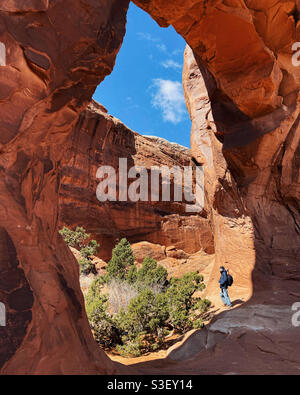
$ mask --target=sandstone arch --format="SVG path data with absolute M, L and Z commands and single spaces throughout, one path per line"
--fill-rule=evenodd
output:
M 200 164 L 204 162 L 209 180 L 208 193 L 215 233 L 217 264 L 228 257 L 232 264 L 232 269 L 244 279 L 244 285 L 250 287 L 252 274 L 255 285 L 253 300 L 258 296 L 264 303 L 289 302 L 294 300 L 299 272 L 299 177 L 299 69 L 291 66 L 292 43 L 299 40 L 299 1 L 213 0 L 206 2 L 195 0 L 175 0 L 169 3 L 162 0 L 135 0 L 136 4 L 143 8 L 162 26 L 172 25 L 185 39 L 194 52 L 186 51 L 185 87 L 188 106 L 193 121 L 192 142 L 193 155 Z M 32 317 L 21 345 L 1 367 L 1 373 L 114 373 L 117 368 L 94 344 L 85 315 L 74 260 L 57 235 L 57 213 L 61 155 L 65 141 L 81 112 L 89 102 L 96 87 L 112 69 L 125 32 L 126 12 L 130 0 L 84 0 L 22 1 L 0 1 L 0 41 L 6 45 L 6 66 L 0 68 L 0 184 L 0 206 L 1 224 L 14 245 L 20 265 L 33 296 Z M 274 299 L 274 286 L 280 294 Z

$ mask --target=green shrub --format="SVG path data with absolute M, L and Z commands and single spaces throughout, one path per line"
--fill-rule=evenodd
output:
M 86 311 L 95 340 L 105 349 L 109 349 L 115 346 L 121 342 L 121 339 L 117 327 L 115 326 L 113 317 L 108 313 L 108 295 L 103 293 L 103 286 L 106 280 L 99 276 L 95 279 L 91 285 L 85 300 Z
M 78 226 L 74 232 L 66 227 L 65 227 L 59 231 L 67 245 L 74 248 L 79 249 L 81 257 L 77 260 L 80 268 L 80 273 L 84 275 L 88 275 L 90 273 L 97 274 L 94 264 L 93 265 L 90 257 L 98 253 L 99 248 L 99 244 L 94 240 L 90 240 L 88 244 L 84 243 L 90 236 L 90 234 L 87 234 L 84 228 Z
M 200 318 L 194 321 L 193 322 L 193 328 L 196 329 L 202 329 L 204 327 L 204 323 L 202 319 Z
M 132 250 L 129 242 L 124 238 L 123 238 L 113 250 L 111 259 L 108 263 L 106 270 L 107 270 L 107 274 L 109 279 L 125 279 L 126 276 L 131 267 L 134 265 L 134 258 Z
M 105 282 L 101 276 L 98 277 L 96 277 L 89 288 L 87 295 L 85 297 L 85 304 L 87 315 L 89 319 L 94 311 L 100 306 L 104 305 L 105 303 L 105 309 L 107 309 L 107 295 L 103 295 L 103 284 L 104 286 Z M 102 298 L 105 296 L 106 300 Z
M 117 319 L 120 327 L 129 339 L 135 339 L 140 333 L 158 335 L 158 328 L 163 327 L 168 315 L 167 300 L 154 294 L 154 292 L 148 289 L 140 291 L 140 293 L 130 301 L 127 311 L 121 310 L 121 311 Z
M 189 273 L 180 278 L 173 278 L 167 281 L 167 270 L 157 264 L 157 262 L 149 257 L 145 258 L 139 270 L 134 264 L 134 259 L 130 245 L 126 239 L 122 239 L 120 243 L 113 250 L 112 258 L 107 267 L 107 275 L 96 278 L 92 284 L 86 297 L 86 308 L 91 327 L 97 342 L 103 347 L 107 349 L 115 348 L 122 356 L 138 356 L 146 352 L 154 351 L 160 348 L 170 330 L 175 330 L 179 333 L 183 333 L 193 328 L 199 329 L 203 327 L 202 315 L 210 307 L 210 301 L 195 296 L 195 291 L 204 290 L 203 277 L 197 273 Z M 104 290 L 110 294 L 104 294 Z
M 91 240 L 87 245 L 80 249 L 80 252 L 83 257 L 87 259 L 88 259 L 92 256 L 95 256 L 98 252 L 100 246 L 99 245 L 96 240 Z
M 114 325 L 114 321 L 107 311 L 108 305 L 108 299 L 107 295 L 100 295 L 98 298 L 96 304 L 95 302 L 91 304 L 87 307 L 88 316 L 90 324 L 95 340 L 105 349 L 113 347 L 120 342 L 120 338 L 118 330 Z
M 95 265 L 90 261 L 92 260 L 82 257 L 78 259 L 78 263 L 80 268 L 80 273 L 84 275 L 87 275 L 91 273 L 96 274 L 96 272 Z
M 117 325 L 122 335 L 122 343 L 123 341 L 122 352 L 124 356 L 126 352 L 129 354 L 127 345 L 130 344 L 135 350 L 139 349 L 140 353 L 151 351 L 154 351 L 160 347 L 163 342 L 167 332 L 164 327 L 169 316 L 166 296 L 162 294 L 156 294 L 152 291 L 148 289 L 140 291 L 138 295 L 130 301 L 127 311 L 123 310 L 120 312 L 116 318 Z
M 116 348 L 117 351 L 121 356 L 126 357 L 138 357 L 142 355 L 141 348 L 142 350 L 142 344 L 140 340 L 136 339 L 135 341 L 129 341 L 122 345 L 117 345 Z
M 166 292 L 167 297 L 170 311 L 170 322 L 173 327 L 177 332 L 181 333 L 190 329 L 193 327 L 191 312 L 195 309 L 195 305 L 199 302 L 199 298 L 194 298 L 193 296 L 195 292 L 199 290 L 202 290 L 206 287 L 203 283 L 203 276 L 199 275 L 195 272 L 192 272 L 185 275 L 181 278 L 175 278 L 171 279 L 170 285 Z
M 137 269 L 135 265 L 133 265 L 129 270 L 126 277 L 126 280 L 129 284 L 134 285 L 136 283 L 137 279 Z
M 71 247 L 75 248 L 79 250 L 83 247 L 84 247 L 84 241 L 90 237 L 90 233 L 88 235 L 83 227 L 76 227 L 76 230 L 74 231 L 71 230 L 66 227 L 63 227 L 59 232 L 68 246 Z
M 136 284 L 137 288 L 141 289 L 154 287 L 161 290 L 167 283 L 167 279 L 168 273 L 166 269 L 161 266 L 157 266 L 157 262 L 153 259 L 146 257 L 143 262 L 141 268 L 137 271 L 136 276 Z
M 199 314 L 203 313 L 207 312 L 207 311 L 211 305 L 211 301 L 207 299 L 200 299 L 194 304 L 193 309 L 193 310 L 197 310 Z

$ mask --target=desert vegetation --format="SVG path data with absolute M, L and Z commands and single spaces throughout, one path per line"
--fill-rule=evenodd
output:
M 85 297 L 86 311 L 95 340 L 102 348 L 108 351 L 115 350 L 121 355 L 131 357 L 158 350 L 164 343 L 167 335 L 171 333 L 182 334 L 193 328 L 199 329 L 204 326 L 202 316 L 210 308 L 210 300 L 200 298 L 197 293 L 205 288 L 203 276 L 196 272 L 190 272 L 179 278 L 169 278 L 167 270 L 161 266 L 153 259 L 146 257 L 140 266 L 136 265 L 134 256 L 129 242 L 124 237 L 112 251 L 112 259 L 107 263 L 106 273 L 95 277 Z M 82 275 L 93 273 L 91 256 L 95 254 L 99 246 L 94 240 L 87 242 L 89 236 L 84 229 L 78 227 L 74 232 L 64 227 L 60 232 L 68 245 L 79 250 L 82 257 L 78 261 Z
M 64 226 L 59 232 L 68 246 L 76 249 L 80 252 L 80 256 L 78 259 L 78 263 L 80 267 L 80 273 L 84 275 L 88 275 L 90 273 L 96 274 L 95 268 L 92 262 L 92 256 L 96 255 L 99 249 L 99 245 L 96 240 L 89 240 L 90 236 L 83 227 L 76 227 L 75 231 L 71 230 Z

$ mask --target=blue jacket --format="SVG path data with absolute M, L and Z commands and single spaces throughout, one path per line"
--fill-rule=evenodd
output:
M 227 283 L 227 273 L 225 270 L 221 273 L 221 277 L 219 281 L 220 285 L 221 290 L 222 289 L 226 289 L 228 288 Z

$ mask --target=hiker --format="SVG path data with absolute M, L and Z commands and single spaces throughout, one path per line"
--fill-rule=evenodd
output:
M 228 284 L 228 277 L 227 272 L 223 266 L 221 266 L 220 269 L 221 276 L 219 281 L 221 290 L 220 292 L 220 296 L 222 300 L 223 304 L 231 307 L 232 305 L 227 291 L 228 285 L 232 285 L 230 284 Z

